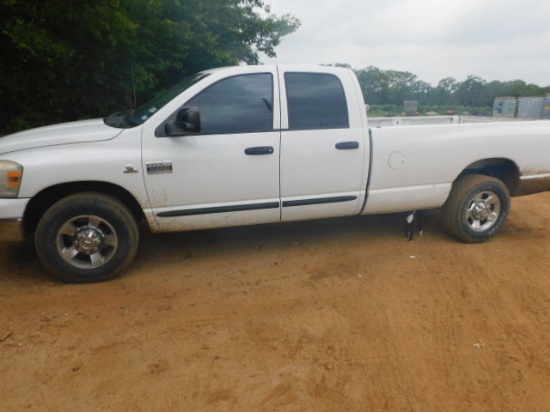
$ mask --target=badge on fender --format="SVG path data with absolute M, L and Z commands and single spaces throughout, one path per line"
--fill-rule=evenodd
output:
M 168 173 L 172 173 L 173 171 L 172 166 L 172 162 L 170 161 L 158 161 L 156 162 L 147 162 L 146 165 L 147 173 L 149 174 Z

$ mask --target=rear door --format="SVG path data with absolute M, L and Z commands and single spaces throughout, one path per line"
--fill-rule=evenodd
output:
M 324 68 L 303 71 L 288 68 L 280 70 L 280 79 L 284 85 L 281 89 L 282 118 L 281 149 L 281 165 L 280 178 L 283 221 L 299 220 L 358 214 L 364 201 L 367 173 L 367 158 L 369 147 L 365 144 L 366 138 L 362 122 L 364 103 L 358 100 L 358 87 L 352 73 L 346 70 L 337 70 L 333 73 Z

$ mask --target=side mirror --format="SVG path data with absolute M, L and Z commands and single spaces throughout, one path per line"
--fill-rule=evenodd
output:
M 190 107 L 186 108 L 182 108 L 177 112 L 175 120 L 169 121 L 165 124 L 165 131 L 167 136 L 180 136 L 200 133 L 201 129 L 201 122 L 199 109 L 195 107 Z

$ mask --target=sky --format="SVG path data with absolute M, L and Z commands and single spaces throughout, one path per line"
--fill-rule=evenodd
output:
M 550 0 L 263 0 L 271 9 L 271 13 L 278 15 L 290 14 L 301 20 L 301 27 L 295 32 L 284 37 L 280 45 L 276 47 L 277 58 L 271 59 L 264 56 L 261 60 L 263 64 L 323 64 L 346 63 L 358 70 L 372 65 L 381 69 L 411 72 L 421 80 L 436 86 L 441 79 L 451 77 L 463 82 L 470 74 L 488 81 L 501 81 L 522 80 L 542 86 L 550 86 Z

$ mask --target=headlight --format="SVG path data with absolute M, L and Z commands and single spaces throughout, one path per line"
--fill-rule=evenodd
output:
M 22 179 L 23 167 L 17 163 L 9 161 L 0 160 L 0 198 L 13 198 L 17 197 Z

